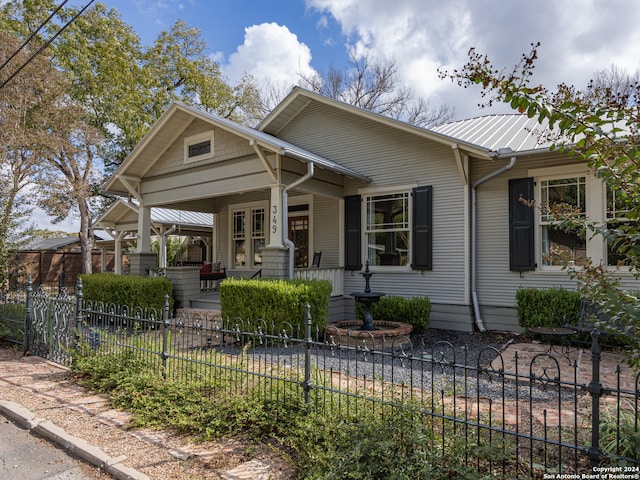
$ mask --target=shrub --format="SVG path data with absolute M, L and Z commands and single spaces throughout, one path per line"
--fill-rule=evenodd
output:
M 578 292 L 566 290 L 558 287 L 546 288 L 548 289 L 524 288 L 519 289 L 516 293 L 516 299 L 519 325 L 526 329 L 534 327 L 562 327 L 563 323 L 576 324 L 578 320 L 578 316 L 580 309 L 580 295 Z
M 171 281 L 164 277 L 147 277 L 132 275 L 115 275 L 110 273 L 80 274 L 83 286 L 83 297 L 85 301 L 100 302 L 122 306 L 140 307 L 143 311 L 155 309 L 160 319 L 164 309 L 165 295 L 169 294 L 170 312 L 173 308 L 172 287 Z
M 377 302 L 372 305 L 370 309 L 375 320 L 384 320 L 404 322 L 413 326 L 413 333 L 423 333 L 428 327 L 430 319 L 431 305 L 430 301 L 428 297 L 418 297 L 406 298 L 398 296 L 384 296 Z M 364 316 L 364 307 L 360 304 L 356 302 L 356 313 L 360 319 Z
M 313 324 L 320 328 L 325 324 L 328 314 L 328 308 L 332 287 L 330 282 L 325 280 L 246 280 L 230 278 L 221 283 L 220 290 L 221 309 L 225 316 L 241 318 L 247 320 L 263 319 L 269 325 L 273 324 L 278 331 L 287 321 L 294 327 L 303 327 L 306 314 L 306 303 L 311 306 L 310 312 Z

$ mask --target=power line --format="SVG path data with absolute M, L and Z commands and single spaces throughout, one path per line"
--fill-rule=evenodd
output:
M 22 44 L 0 67 L 0 71 L 25 47 L 29 41 L 31 41 L 34 37 L 57 13 L 67 2 L 69 0 L 64 0 L 50 16 L 43 22 L 40 25 Z
M 92 0 L 88 3 L 51 38 L 40 48 L 20 67 L 6 80 L 0 85 L 0 90 L 8 83 L 38 55 L 44 50 L 72 23 L 96 0 Z

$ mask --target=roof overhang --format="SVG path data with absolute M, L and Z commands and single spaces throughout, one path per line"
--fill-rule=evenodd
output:
M 172 103 L 168 109 L 158 120 L 104 185 L 104 191 L 141 200 L 139 193 L 140 183 L 158 159 L 179 137 L 186 128 L 195 120 L 200 120 L 213 126 L 227 131 L 246 140 L 248 144 L 278 155 L 283 155 L 302 162 L 313 163 L 315 167 L 325 169 L 349 178 L 368 183 L 372 180 L 366 176 L 269 134 L 237 123 L 177 101 Z

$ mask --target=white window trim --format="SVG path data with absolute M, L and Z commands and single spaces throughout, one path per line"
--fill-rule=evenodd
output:
M 269 213 L 269 201 L 265 200 L 263 201 L 249 202 L 237 204 L 232 204 L 228 205 L 228 258 L 230 259 L 229 266 L 231 269 L 244 271 L 247 270 L 254 271 L 258 269 L 253 264 L 254 253 L 253 248 L 252 227 L 253 229 L 251 214 L 252 209 L 261 208 L 265 209 L 265 245 L 269 245 L 270 237 L 270 231 L 268 227 Z M 246 211 L 245 240 L 251 251 L 246 252 L 247 258 L 250 262 L 245 263 L 245 266 L 235 266 L 233 227 L 234 220 L 233 212 L 242 210 Z
M 600 223 L 606 220 L 606 192 L 604 183 L 591 172 L 585 164 L 578 165 L 566 165 L 557 167 L 539 168 L 528 170 L 528 175 L 534 178 L 535 183 L 534 196 L 538 205 L 541 200 L 541 181 L 576 176 L 584 176 L 586 189 L 586 206 L 587 216 L 590 220 Z M 596 264 L 606 261 L 606 245 L 602 236 L 586 232 L 586 254 Z M 535 253 L 539 271 L 550 272 L 556 271 L 566 273 L 561 265 L 545 265 L 543 261 L 542 242 L 541 234 L 542 230 L 541 215 L 539 210 L 535 214 L 536 248 Z
M 413 202 L 412 191 L 419 185 L 416 183 L 410 184 L 394 185 L 379 187 L 367 187 L 358 189 L 358 194 L 362 195 L 363 205 L 361 216 L 361 251 L 363 255 L 362 262 L 364 266 L 367 259 L 368 246 L 367 243 L 367 198 L 378 195 L 408 193 L 408 221 L 409 225 L 408 232 L 408 249 L 409 251 L 407 265 L 403 266 L 394 266 L 370 265 L 371 272 L 392 273 L 404 273 L 412 271 L 411 266 L 413 259 L 412 239 L 413 229 Z
M 213 158 L 214 156 L 214 131 L 213 130 L 188 137 L 184 138 L 184 163 L 186 164 L 200 161 Z M 193 157 L 189 157 L 189 147 L 196 144 L 201 143 L 206 141 L 210 141 L 211 148 L 209 153 L 199 155 Z

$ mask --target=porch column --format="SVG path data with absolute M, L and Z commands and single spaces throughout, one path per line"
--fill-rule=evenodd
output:
M 284 194 L 284 186 L 280 184 L 275 184 L 271 186 L 271 200 L 269 214 L 269 230 L 270 238 L 269 243 L 266 247 L 262 249 L 263 271 L 263 277 L 268 278 L 276 278 L 283 279 L 288 278 L 288 250 L 284 243 L 287 226 L 287 213 L 285 209 L 283 198 Z
M 212 245 L 211 238 L 208 238 L 204 236 L 201 239 L 205 247 L 205 252 L 204 261 L 207 262 L 212 262 Z
M 122 258 L 123 257 L 122 252 L 122 240 L 127 233 L 123 231 L 115 232 L 114 240 L 115 244 L 114 253 L 114 273 L 120 275 L 122 274 L 122 267 L 123 263 Z
M 157 255 L 151 251 L 151 207 L 139 205 L 138 210 L 138 215 L 137 248 L 135 253 L 130 255 L 130 273 L 134 275 L 140 275 L 145 276 L 149 274 L 149 271 L 157 267 L 158 263 Z
M 269 216 L 269 225 L 270 241 L 268 247 L 271 248 L 283 248 L 285 247 L 284 243 L 287 214 L 284 210 L 283 199 L 284 186 L 280 184 L 271 185 L 271 194 Z
M 101 272 L 106 272 L 106 266 L 107 262 L 106 255 L 106 247 L 102 246 L 100 249 L 101 255 Z
M 146 253 L 151 252 L 151 208 L 149 207 L 140 205 L 138 209 L 138 219 L 137 244 L 136 253 Z

